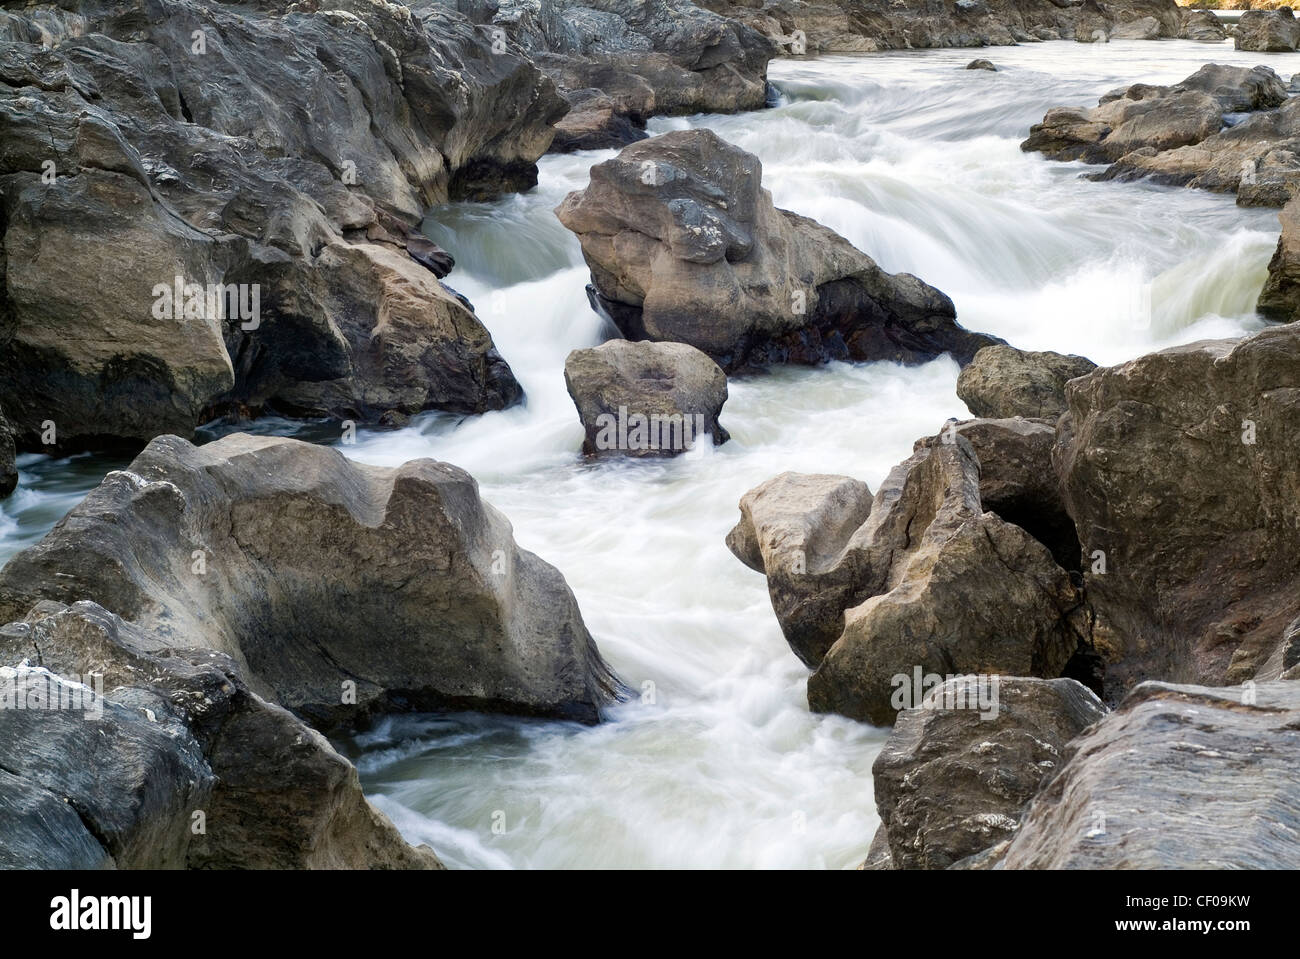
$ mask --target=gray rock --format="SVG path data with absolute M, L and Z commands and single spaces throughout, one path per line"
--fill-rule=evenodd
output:
M 1090 373 L 1097 366 L 1085 357 L 1048 352 L 1021 351 L 1005 344 L 982 348 L 960 374 L 957 383 L 957 394 L 978 418 L 1007 418 L 1016 416 L 1054 419 L 1066 410 L 1065 385 L 1070 379 Z
M 595 456 L 672 457 L 687 451 L 703 440 L 719 446 L 730 437 L 717 420 L 728 395 L 726 375 L 707 355 L 685 344 L 611 340 L 597 347 L 570 352 L 565 364 L 565 382 L 585 429 L 584 454 Z
M 1294 840 L 1300 820 L 1300 684 L 1288 682 L 1263 683 L 1252 689 L 1203 687 L 1150 682 L 1137 687 L 1116 710 L 1069 745 L 1063 766 L 1027 808 L 1019 829 L 1005 846 L 979 864 L 981 868 L 1175 869 L 1293 869 L 1300 865 L 1300 848 Z
M 0 409 L 0 498 L 7 496 L 13 492 L 18 482 L 18 473 L 15 461 L 15 446 L 10 426 L 6 420 L 2 409 Z
M 629 339 L 684 342 L 699 348 L 729 372 L 782 363 L 819 363 L 831 359 L 924 361 L 947 351 L 963 363 L 995 339 L 958 327 L 950 299 L 909 274 L 890 275 L 836 234 L 811 220 L 775 208 L 762 184 L 759 160 L 703 129 L 665 134 L 627 147 L 616 157 L 592 167 L 590 186 L 570 194 L 556 211 L 562 222 L 578 236 L 592 274 L 595 302 Z
M 1245 10 L 1237 23 L 1233 38 L 1235 49 L 1264 52 L 1278 52 L 1295 51 L 1300 43 L 1300 24 L 1289 7 L 1269 10 Z
M 1095 695 L 1073 680 L 970 676 L 951 679 L 929 692 L 917 708 L 903 710 L 873 766 L 876 802 L 889 847 L 892 869 L 943 869 L 1012 835 L 1019 826 L 1023 808 L 1061 765 L 1066 744 L 1108 712 Z
M 552 152 L 565 152 L 618 148 L 648 137 L 643 127 L 621 110 L 617 100 L 599 90 L 590 88 L 570 92 L 566 95 L 572 109 L 557 125 L 555 138 L 552 144 Z
M 451 465 L 421 459 L 392 470 L 354 464 L 335 450 L 291 440 L 234 434 L 197 449 L 178 437 L 159 437 L 126 470 L 113 472 L 41 542 L 12 558 L 0 573 L 0 620 L 17 619 L 38 600 L 91 600 L 173 645 L 211 649 L 231 656 L 254 691 L 327 729 L 354 726 L 375 712 L 469 708 L 593 721 L 623 689 L 602 661 L 561 573 L 515 545 L 508 520 L 480 498 L 473 478 Z
M 975 59 L 966 65 L 965 69 L 970 70 L 980 70 L 992 72 L 997 72 L 997 67 L 990 61 L 986 59 Z

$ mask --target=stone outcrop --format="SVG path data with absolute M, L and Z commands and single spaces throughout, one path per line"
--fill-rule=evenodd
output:
M 1073 680 L 967 676 L 950 679 L 927 694 L 918 707 L 903 711 L 873 765 L 876 802 L 889 852 L 889 866 L 898 869 L 941 869 L 1010 837 L 1019 826 L 1023 808 L 1060 768 L 1067 743 L 1106 715 L 1106 709 L 1095 695 Z
M 1056 353 L 1022 351 L 1008 345 L 996 345 L 981 349 L 959 375 L 956 392 L 975 416 L 991 418 L 1025 417 L 1054 419 L 1066 410 L 1065 385 L 1070 379 L 1090 373 L 1097 365 L 1083 357 Z
M 526 56 L 440 4 L 341 0 L 324 10 L 313 4 L 201 5 L 190 0 L 162 0 L 146 11 L 128 0 L 89 0 L 71 9 L 25 8 L 0 13 L 4 65 L 0 78 L 0 228 L 5 282 L 0 290 L 0 397 L 21 448 L 31 448 L 53 422 L 59 448 L 142 443 L 164 432 L 186 435 L 213 413 L 304 412 L 368 420 L 427 408 L 480 413 L 518 401 L 522 391 L 469 306 L 437 283 L 449 262 L 430 262 L 413 230 L 430 203 L 530 187 L 566 104 Z
M 1300 819 L 1300 683 L 1278 682 L 1243 688 L 1211 688 L 1150 682 L 1137 687 L 1116 710 L 1067 746 L 1065 761 L 1025 811 L 1020 827 L 1010 839 L 966 862 L 970 867 L 1018 869 L 1295 869 L 1300 863 L 1300 850 L 1295 841 Z
M 250 690 L 232 659 L 207 649 L 179 647 L 124 621 L 91 602 L 71 606 L 41 602 L 22 620 L 0 628 L 0 698 L 13 697 L 0 712 L 0 863 L 7 868 L 440 868 L 428 847 L 412 848 L 362 794 L 356 770 L 320 734 Z
M 565 381 L 585 430 L 583 453 L 593 456 L 668 457 L 682 454 L 701 442 L 721 445 L 730 437 L 717 420 L 727 397 L 726 375 L 709 357 L 693 347 L 678 343 L 657 343 L 611 340 L 597 347 L 572 351 L 565 362 Z
M 1081 542 L 1088 600 L 1096 616 L 1093 640 L 1106 661 L 1107 695 L 1112 700 L 1145 678 L 1219 685 L 1249 680 L 1274 654 L 1286 628 L 1300 613 L 1300 443 L 1294 426 L 1300 411 L 1300 323 L 1272 328 L 1238 340 L 1203 341 L 1158 352 L 1072 380 L 1067 390 L 1069 411 L 1060 421 L 1054 459 L 1068 510 Z
M 890 275 L 838 235 L 809 219 L 775 208 L 763 187 L 759 160 L 704 129 L 665 134 L 627 147 L 616 157 L 592 167 L 589 187 L 570 194 L 556 211 L 561 221 L 578 236 L 593 277 L 593 300 L 628 339 L 683 342 L 701 349 L 729 372 L 782 363 L 820 363 L 829 359 L 921 362 L 947 352 L 963 363 L 995 339 L 965 330 L 956 323 L 954 306 L 945 295 L 909 274 Z
M 420 459 L 392 469 L 356 465 L 332 449 L 291 440 L 234 434 L 199 448 L 173 436 L 155 439 L 127 470 L 113 472 L 41 542 L 12 558 L 0 573 L 0 621 L 19 619 L 40 599 L 69 603 L 89 599 L 171 646 L 212 650 L 231 657 L 253 692 L 327 729 L 354 727 L 376 712 L 470 708 L 596 722 L 601 708 L 623 693 L 586 630 L 573 595 L 558 570 L 515 545 L 507 519 L 479 498 L 475 480 L 451 465 Z

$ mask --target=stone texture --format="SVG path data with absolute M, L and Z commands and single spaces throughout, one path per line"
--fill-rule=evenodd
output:
M 1048 352 L 1021 351 L 1007 344 L 982 348 L 958 376 L 957 393 L 975 416 L 983 418 L 1038 417 L 1054 419 L 1066 410 L 1065 382 L 1091 372 L 1097 366 L 1085 357 Z

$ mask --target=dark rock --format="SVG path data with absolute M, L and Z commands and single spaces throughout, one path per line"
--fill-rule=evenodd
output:
M 18 473 L 15 461 L 15 446 L 11 429 L 5 417 L 2 409 L 0 409 L 0 498 L 7 496 L 13 492 L 18 482 Z
M 986 59 L 975 59 L 966 65 L 965 69 L 970 70 L 980 70 L 993 72 L 997 72 L 997 67 L 990 61 Z
M 617 100 L 598 90 L 584 89 L 566 94 L 572 109 L 557 125 L 555 139 L 552 145 L 552 152 L 570 152 L 581 150 L 616 149 L 647 137 L 644 127 L 620 110 Z

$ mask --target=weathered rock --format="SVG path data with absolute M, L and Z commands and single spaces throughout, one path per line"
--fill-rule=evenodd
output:
M 749 567 L 766 575 L 773 607 L 785 637 L 795 654 L 809 667 L 815 668 L 843 631 L 843 610 L 854 603 L 859 585 L 852 556 L 844 552 L 871 512 L 873 495 L 865 483 L 843 476 L 785 472 L 746 493 L 740 502 L 741 519 L 726 538 L 729 549 Z
M 18 473 L 15 461 L 15 446 L 11 429 L 4 415 L 3 409 L 0 409 L 0 498 L 7 496 L 16 488 L 18 481 Z
M 567 96 L 572 109 L 557 125 L 555 138 L 552 145 L 553 153 L 616 148 L 647 138 L 645 130 L 620 109 L 617 100 L 601 91 L 590 88 L 571 92 Z
M 986 59 L 975 59 L 966 65 L 965 69 L 970 70 L 980 70 L 992 72 L 997 72 L 997 67 L 990 61 Z
M 1291 9 L 1286 7 L 1275 10 L 1247 10 L 1237 22 L 1233 36 L 1235 49 L 1265 52 L 1276 52 L 1295 51 L 1300 43 L 1300 25 Z
M 1022 351 L 1008 345 L 996 345 L 981 349 L 960 374 L 957 383 L 957 393 L 976 417 L 1001 418 L 1020 416 L 1031 418 L 1055 418 L 1066 410 L 1065 385 L 1068 380 L 1091 372 L 1097 365 L 1083 357 L 1049 352 Z
M 811 220 L 775 208 L 762 184 L 759 159 L 721 140 L 707 129 L 668 133 L 630 146 L 616 157 L 592 167 L 590 186 L 570 194 L 556 211 L 562 222 L 578 235 L 593 278 L 595 302 L 629 339 L 684 342 L 701 349 L 729 372 L 782 362 L 819 363 L 828 359 L 921 362 L 947 351 L 963 363 L 994 339 L 958 327 L 951 300 L 909 274 L 889 275 L 838 235 Z
M 1107 699 L 1115 699 L 1142 679 L 1161 678 L 1219 685 L 1247 680 L 1270 658 L 1286 627 L 1300 612 L 1300 440 L 1294 427 L 1300 412 L 1300 324 L 1290 324 L 1237 340 L 1204 341 L 1159 352 L 1073 380 L 1067 391 L 1070 412 L 1060 420 L 1054 457 L 1066 503 L 1082 543 L 1088 599 L 1096 615 L 1094 641 L 1107 662 Z
M 1290 199 L 1280 212 L 1281 231 L 1277 246 L 1268 266 L 1268 275 L 1257 302 L 1256 309 L 1267 317 L 1284 322 L 1300 321 L 1300 200 Z
M 565 361 L 565 382 L 585 429 L 584 454 L 595 456 L 668 457 L 682 454 L 706 438 L 714 445 L 725 443 L 730 436 L 717 420 L 728 395 L 726 375 L 707 355 L 685 344 L 611 340 L 597 347 L 572 351 Z
M 1066 571 L 1054 563 L 1048 549 L 1023 530 L 982 509 L 979 496 L 979 465 L 968 439 L 948 433 L 949 437 L 919 441 L 915 455 L 893 470 L 876 496 L 866 524 L 855 535 L 865 567 L 879 583 L 863 591 L 861 604 L 845 610 L 843 632 L 808 681 L 809 706 L 816 712 L 834 712 L 882 725 L 891 723 L 899 707 L 894 695 L 897 677 L 910 677 L 918 667 L 924 675 L 987 673 L 1055 678 L 1084 644 L 1082 595 Z
M 980 864 L 982 868 L 1187 869 L 1293 869 L 1300 865 L 1300 851 L 1294 836 L 1300 829 L 1300 683 L 1278 681 L 1251 688 L 1210 688 L 1149 682 L 1137 687 L 1114 712 L 1068 745 L 1065 763 L 1027 808 L 1018 831 L 1003 848 Z
M 113 472 L 42 541 L 11 559 L 0 573 L 0 621 L 18 618 L 38 600 L 92 600 L 169 644 L 206 648 L 231 656 L 253 691 L 326 729 L 355 725 L 377 711 L 473 708 L 597 722 L 599 710 L 623 691 L 602 661 L 560 572 L 515 545 L 507 519 L 479 499 L 475 480 L 454 466 L 421 459 L 392 470 L 353 464 L 337 451 L 297 441 L 235 434 L 198 448 L 176 437 L 157 438 L 126 470 Z
M 942 869 L 1009 836 L 1018 828 L 1023 808 L 1058 769 L 1067 743 L 1107 714 L 1099 699 L 1074 680 L 966 676 L 950 679 L 928 692 L 917 708 L 904 709 L 873 765 L 876 803 L 889 846 L 892 869 Z
M 1218 133 L 1225 126 L 1225 114 L 1264 110 L 1279 106 L 1288 96 L 1282 80 L 1268 67 L 1247 68 L 1208 64 L 1174 86 L 1139 84 L 1102 96 L 1096 109 L 1056 108 L 1047 112 L 1042 123 L 1031 128 L 1030 136 L 1021 145 L 1022 150 L 1041 152 L 1058 160 L 1082 160 L 1093 163 L 1114 162 L 1137 150 L 1167 151 L 1199 143 Z
M 1183 12 L 1183 25 L 1181 33 L 1181 37 L 1185 39 L 1202 42 L 1220 42 L 1227 38 L 1227 33 L 1223 24 L 1211 10 L 1205 9 L 1188 9 Z
M 410 232 L 430 203 L 531 186 L 565 105 L 548 79 L 512 44 L 495 51 L 496 40 L 438 3 L 405 6 L 373 0 L 339 0 L 327 10 L 265 2 L 203 6 L 190 0 L 162 0 L 144 13 L 130 0 L 87 0 L 76 13 L 55 7 L 0 13 L 5 67 L 0 76 L 0 219 L 5 269 L 0 298 L 0 394 L 21 448 L 35 447 L 51 421 L 60 447 L 143 442 L 165 431 L 189 435 L 200 420 L 229 407 L 293 406 L 274 391 L 284 384 L 297 396 L 319 382 L 331 415 L 370 416 L 398 392 L 408 414 L 428 407 L 477 412 L 514 403 L 521 391 L 472 311 L 432 280 L 407 275 L 417 261 L 437 273 L 451 267 Z M 167 297 L 177 279 L 209 295 Z M 366 300 L 319 292 L 332 285 L 335 292 L 357 289 Z M 227 286 L 245 314 L 224 307 Z
M 317 732 L 249 690 L 232 659 L 213 651 L 172 645 L 89 602 L 68 606 L 42 602 L 23 620 L 0 628 L 0 695 L 22 695 L 24 708 L 0 708 L 0 841 L 0 863 L 10 868 L 439 868 L 429 849 L 407 846 L 390 822 L 364 800 L 355 769 Z

